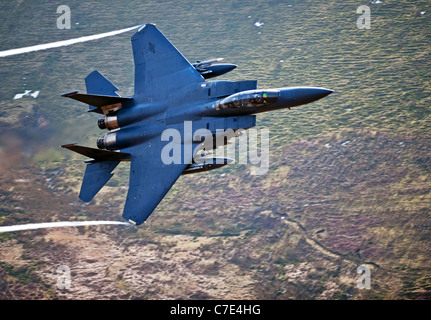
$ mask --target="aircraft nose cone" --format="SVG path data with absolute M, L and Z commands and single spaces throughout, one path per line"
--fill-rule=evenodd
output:
M 296 105 L 300 105 L 310 103 L 325 97 L 333 92 L 333 90 L 328 89 L 324 88 L 312 87 L 299 87 L 301 88 L 296 88 L 294 92 L 295 102 Z
M 236 68 L 238 66 L 234 64 L 229 64 L 227 68 L 228 71 L 230 71 Z

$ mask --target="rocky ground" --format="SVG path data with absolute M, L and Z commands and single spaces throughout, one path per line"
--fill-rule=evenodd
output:
M 299 299 L 421 298 L 429 296 L 431 281 L 428 261 L 430 236 L 429 215 L 430 190 L 429 185 L 429 154 L 431 143 L 428 137 L 394 136 L 387 132 L 358 132 L 351 131 L 294 143 L 283 150 L 282 156 L 274 161 L 268 174 L 264 176 L 251 176 L 246 166 L 238 172 L 220 171 L 182 177 L 143 227 L 111 226 L 60 228 L 0 234 L 0 281 L 3 299 L 224 299 Z M 40 170 L 32 166 L 1 171 L 1 208 L 3 225 L 36 222 L 78 220 L 119 220 L 124 193 L 123 186 L 109 186 L 94 203 L 84 204 L 77 199 L 75 180 L 65 182 L 72 167 Z M 372 274 L 372 289 L 358 290 L 356 268 L 361 265 L 369 266 Z M 63 290 L 57 289 L 57 268 L 64 265 L 71 270 L 71 287 Z
M 191 11 L 190 2 L 130 1 L 128 6 L 114 0 L 71 3 L 72 27 L 69 31 L 56 28 L 56 4 L 43 0 L 37 2 L 5 1 L 0 5 L 2 50 L 90 35 L 154 21 L 190 61 L 221 57 L 239 67 L 219 80 L 259 79 L 259 88 L 287 86 L 322 86 L 335 90 L 330 96 L 307 106 L 258 115 L 257 129 L 270 129 L 270 170 L 262 176 L 251 175 L 253 165 L 232 164 L 216 171 L 181 177 L 163 200 L 144 226 L 105 226 L 75 227 L 0 233 L 0 299 L 426 299 L 431 299 L 430 244 L 430 163 L 431 145 L 429 126 L 431 118 L 430 100 L 430 27 L 431 10 L 429 1 L 386 0 L 361 3 L 354 1 L 256 1 L 250 6 L 241 1 L 198 2 Z M 133 94 L 133 65 L 129 34 L 87 43 L 4 58 L 0 68 L 0 226 L 56 221 L 120 220 L 127 190 L 128 164 L 119 164 L 114 177 L 89 204 L 80 203 L 78 196 L 84 165 L 81 157 L 58 148 L 60 144 L 78 142 L 95 148 L 96 139 L 105 134 L 96 127 L 97 115 L 86 113 L 86 106 L 61 97 L 62 93 L 74 90 L 85 92 L 84 77 L 96 68 L 118 87 L 122 96 Z M 367 4 L 371 11 L 371 30 L 357 28 L 357 7 Z M 368 267 L 371 273 L 371 288 L 362 290 L 357 288 L 358 266 Z M 70 270 L 70 289 L 58 289 L 57 282 L 62 276 L 57 270 Z M 12 98 L 26 90 L 41 91 L 37 97 Z

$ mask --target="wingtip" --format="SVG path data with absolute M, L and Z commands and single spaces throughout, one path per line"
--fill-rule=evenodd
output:
M 70 143 L 72 144 L 68 144 L 60 145 L 61 148 L 69 148 L 77 145 L 75 144 L 77 143 Z
M 74 91 L 70 91 L 72 92 L 65 93 L 60 96 L 64 97 L 69 97 L 74 95 L 78 93 L 80 91 L 76 91 L 76 90 Z
M 143 31 L 145 29 L 152 28 L 150 27 L 157 28 L 155 23 L 146 23 L 148 24 L 144 24 L 140 25 L 140 26 L 137 32 L 138 32 L 138 33 Z

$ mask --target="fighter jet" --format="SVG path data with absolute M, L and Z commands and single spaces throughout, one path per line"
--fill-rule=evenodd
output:
M 88 111 L 104 115 L 98 122 L 99 129 L 110 131 L 97 141 L 97 149 L 73 144 L 68 144 L 60 146 L 90 158 L 87 162 L 79 197 L 82 201 L 89 202 L 109 180 L 113 176 L 112 172 L 121 161 L 130 161 L 130 175 L 128 192 L 123 212 L 123 218 L 137 225 L 144 223 L 180 176 L 179 175 L 217 169 L 231 162 L 228 158 L 211 158 L 201 154 L 205 146 L 201 136 L 193 134 L 201 130 L 210 132 L 215 143 L 214 147 L 225 144 L 241 130 L 250 128 L 256 125 L 256 114 L 269 111 L 294 107 L 315 101 L 331 94 L 332 90 L 316 87 L 284 87 L 272 89 L 257 89 L 257 80 L 235 81 L 205 81 L 205 74 L 220 74 L 220 70 L 206 73 L 204 69 L 209 70 L 213 61 L 192 65 L 153 24 L 145 24 L 131 38 L 135 69 L 134 86 L 134 94 L 128 98 L 117 95 L 118 88 L 97 71 L 93 71 L 85 79 L 87 93 L 71 92 L 62 95 L 89 105 Z M 167 162 L 164 152 L 167 144 L 171 144 L 173 149 L 183 150 L 179 156 Z M 225 139 L 216 139 L 217 134 L 224 131 L 234 133 Z M 173 136 L 166 140 L 166 132 L 176 132 L 181 136 L 175 142 Z M 232 65 L 223 69 L 224 73 L 233 69 Z

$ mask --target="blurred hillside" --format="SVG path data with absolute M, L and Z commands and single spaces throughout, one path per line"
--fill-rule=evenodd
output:
M 149 22 L 154 23 L 191 62 L 219 57 L 238 65 L 237 69 L 217 79 L 239 80 L 257 79 L 260 88 L 287 86 L 319 86 L 333 89 L 334 93 L 320 101 L 293 109 L 258 115 L 257 127 L 270 129 L 270 170 L 265 176 L 250 175 L 251 166 L 234 164 L 212 172 L 181 177 L 144 226 L 138 228 L 100 227 L 59 229 L 0 234 L 0 298 L 21 299 L 63 298 L 164 299 L 214 298 L 249 299 L 429 299 L 431 295 L 430 249 L 431 149 L 430 129 L 431 75 L 431 4 L 427 1 L 295 1 L 267 1 L 128 1 L 68 2 L 72 16 L 72 29 L 57 30 L 57 5 L 49 1 L 8 1 L 0 4 L 0 51 L 106 32 Z M 59 144 L 76 142 L 94 147 L 97 138 L 105 134 L 95 125 L 99 116 L 86 113 L 87 106 L 60 97 L 62 93 L 77 90 L 85 92 L 84 77 L 96 68 L 115 84 L 124 96 L 133 94 L 133 63 L 130 41 L 131 33 L 61 48 L 0 58 L 0 224 L 74 220 L 120 219 L 127 189 L 128 165 L 120 165 L 115 176 L 90 204 L 83 204 L 77 197 L 84 169 L 83 158 L 58 148 Z M 65 264 L 72 269 L 72 290 L 62 291 L 56 288 L 56 267 Z M 372 268 L 371 290 L 360 290 L 356 287 L 357 267 L 364 264 Z M 359 30 L 356 25 L 358 6 L 365 4 L 371 8 L 371 30 Z M 25 90 L 41 91 L 37 98 L 26 96 L 18 100 L 12 98 Z

